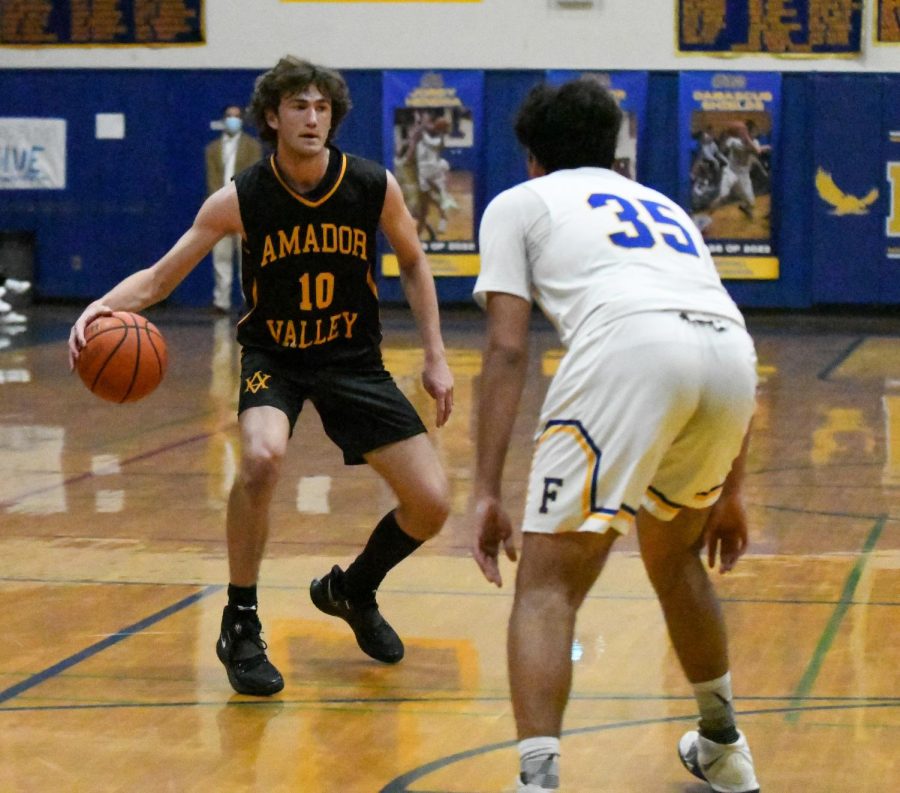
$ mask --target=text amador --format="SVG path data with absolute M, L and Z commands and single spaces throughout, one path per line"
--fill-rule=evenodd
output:
M 353 335 L 353 326 L 358 318 L 358 313 L 344 311 L 325 318 L 295 321 L 290 319 L 286 320 L 266 320 L 267 326 L 272 337 L 276 343 L 284 347 L 305 349 L 310 347 L 328 343 L 336 339 L 340 336 L 349 340 Z
M 328 223 L 297 225 L 288 231 L 279 229 L 276 234 L 267 234 L 264 239 L 263 252 L 260 266 L 264 267 L 270 263 L 290 256 L 310 253 L 323 254 L 339 254 L 353 256 L 367 261 L 367 235 L 364 230 L 348 226 Z

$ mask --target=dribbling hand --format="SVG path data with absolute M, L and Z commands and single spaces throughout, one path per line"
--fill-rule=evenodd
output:
M 71 329 L 68 341 L 69 363 L 70 371 L 74 371 L 81 350 L 85 345 L 85 329 L 98 317 L 112 315 L 113 310 L 103 303 L 93 302 L 81 314 Z

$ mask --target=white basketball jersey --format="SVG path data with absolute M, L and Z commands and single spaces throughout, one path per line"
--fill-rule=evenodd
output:
M 711 256 L 696 227 L 682 208 L 660 193 L 604 168 L 587 167 L 561 170 L 521 184 L 498 195 L 485 210 L 480 229 L 481 272 L 474 288 L 474 298 L 483 307 L 488 292 L 503 292 L 536 301 L 559 332 L 562 343 L 569 346 L 576 331 L 589 316 L 593 325 L 638 312 L 665 310 L 695 311 L 729 318 L 744 326 L 743 318 L 720 281 Z

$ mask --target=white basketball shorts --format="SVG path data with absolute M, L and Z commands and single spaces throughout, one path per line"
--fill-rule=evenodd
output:
M 756 357 L 751 337 L 738 323 L 719 317 L 691 312 L 666 311 L 634 314 L 579 333 L 550 385 L 540 416 L 522 530 L 536 532 L 605 531 L 610 527 L 623 534 L 630 530 L 640 506 L 661 520 L 670 520 L 683 508 L 701 508 L 713 505 L 740 449 L 755 407 Z

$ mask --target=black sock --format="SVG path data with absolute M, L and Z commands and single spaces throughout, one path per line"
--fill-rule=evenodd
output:
M 228 596 L 228 605 L 232 607 L 236 607 L 240 610 L 257 610 L 257 587 L 254 585 L 247 587 L 240 587 L 229 583 L 227 592 Z
M 393 510 L 382 518 L 373 531 L 363 551 L 345 571 L 341 587 L 348 600 L 360 600 L 368 598 L 378 587 L 391 569 L 411 554 L 423 543 L 411 537 L 402 530 L 396 520 Z

